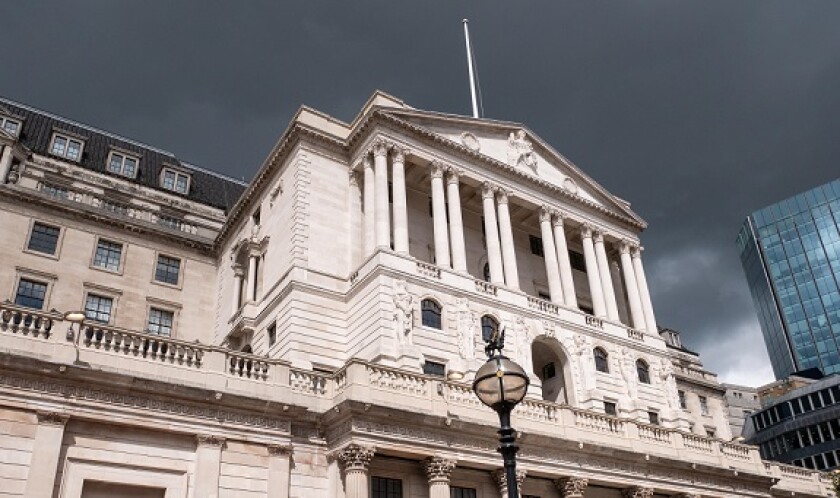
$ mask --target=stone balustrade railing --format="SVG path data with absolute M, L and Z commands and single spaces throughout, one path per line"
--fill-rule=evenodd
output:
M 528 296 L 528 304 L 530 308 L 547 313 L 555 315 L 559 314 L 559 307 L 549 301 L 536 297 Z
M 676 365 L 675 370 L 677 374 L 681 374 L 685 376 L 711 381 L 717 381 L 717 377 L 715 374 L 698 369 L 687 366 L 681 365 Z
M 438 279 L 442 278 L 441 277 L 441 270 L 438 266 L 428 263 L 423 262 L 418 260 L 416 264 L 418 273 L 430 277 Z
M 482 281 L 484 280 L 475 279 L 475 290 L 482 293 L 491 295 L 496 296 L 498 292 L 497 286 L 488 282 Z
M 200 344 L 97 324 L 84 325 L 76 343 L 76 334 L 54 333 L 67 330 L 71 325 L 56 313 L 29 310 L 3 302 L 0 306 L 0 351 L 70 365 L 80 362 L 96 370 L 141 378 L 151 376 L 160 381 L 170 377 L 172 383 L 191 383 L 221 392 L 234 389 L 238 395 L 252 396 L 278 403 L 297 403 L 314 412 L 329 410 L 346 400 L 422 412 L 429 415 L 495 426 L 497 421 L 494 413 L 478 401 L 469 384 L 352 359 L 341 369 L 331 374 L 290 367 L 287 362 Z M 673 429 L 527 397 L 514 411 L 514 423 L 518 430 L 535 437 L 569 438 L 582 443 L 607 445 L 624 449 L 776 477 L 781 489 L 818 493 L 825 489 L 820 474 L 809 470 L 761 460 L 757 447 L 722 441 Z M 148 369 L 149 361 L 161 367 Z

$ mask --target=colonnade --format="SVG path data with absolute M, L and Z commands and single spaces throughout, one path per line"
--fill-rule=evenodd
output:
M 393 232 L 393 250 L 408 255 L 409 249 L 405 172 L 406 149 L 378 140 L 363 158 L 364 255 L 368 256 L 378 248 L 391 248 Z M 430 163 L 430 182 L 432 207 L 435 265 L 467 274 L 467 263 L 460 193 L 460 171 L 435 160 Z M 481 186 L 483 218 L 490 282 L 514 290 L 520 290 L 519 276 L 509 204 L 512 192 L 485 181 Z M 576 309 L 578 305 L 565 228 L 566 215 L 543 205 L 538 211 L 550 298 L 553 303 Z M 616 293 L 619 283 L 611 274 L 604 232 L 584 222 L 580 232 L 594 316 L 620 322 Z M 641 249 L 629 241 L 614 238 L 612 245 L 618 245 L 623 279 L 630 309 L 631 327 L 654 334 L 658 333 L 641 258 Z M 393 207 L 389 209 L 388 174 L 390 162 Z

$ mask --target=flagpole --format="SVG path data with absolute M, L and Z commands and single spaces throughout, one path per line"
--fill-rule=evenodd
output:
M 465 36 L 466 48 L 468 63 L 468 69 L 470 84 L 471 96 L 473 115 L 474 118 L 480 118 L 478 108 L 476 89 L 473 62 L 472 51 L 470 41 L 468 25 L 468 19 L 463 19 L 464 32 Z

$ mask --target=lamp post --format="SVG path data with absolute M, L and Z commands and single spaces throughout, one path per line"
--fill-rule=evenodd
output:
M 510 423 L 510 415 L 514 407 L 525 397 L 530 380 L 523 368 L 502 354 L 504 343 L 504 331 L 497 330 L 489 337 L 484 337 L 487 344 L 485 351 L 488 357 L 488 361 L 477 370 L 473 384 L 473 390 L 481 402 L 495 410 L 500 418 L 499 438 L 500 444 L 498 450 L 503 458 L 508 494 L 509 498 L 519 498 L 516 474 L 516 454 L 519 447 L 515 444 L 516 434 Z
M 64 320 L 70 322 L 70 326 L 67 333 L 67 339 L 70 340 L 72 339 L 74 344 L 76 354 L 76 358 L 73 365 L 77 365 L 81 364 L 80 359 L 79 342 L 82 331 L 83 324 L 86 318 L 86 314 L 81 311 L 69 311 L 63 314 Z M 78 324 L 78 332 L 74 332 L 73 327 L 74 324 Z

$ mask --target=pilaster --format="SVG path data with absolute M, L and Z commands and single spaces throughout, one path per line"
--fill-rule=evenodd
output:
M 293 448 L 289 445 L 271 445 L 267 447 L 269 456 L 268 469 L 268 498 L 288 498 L 290 493 L 290 462 Z
M 36 430 L 31 458 L 24 496 L 26 498 L 51 498 L 53 494 L 64 430 L 66 424 L 69 419 L 68 415 L 57 412 L 36 412 L 38 426 Z
M 197 444 L 196 453 L 195 476 L 195 485 L 194 496 L 207 497 L 217 497 L 219 492 L 219 482 L 221 459 L 221 453 L 225 444 L 225 439 L 221 437 L 212 435 L 196 435 Z

